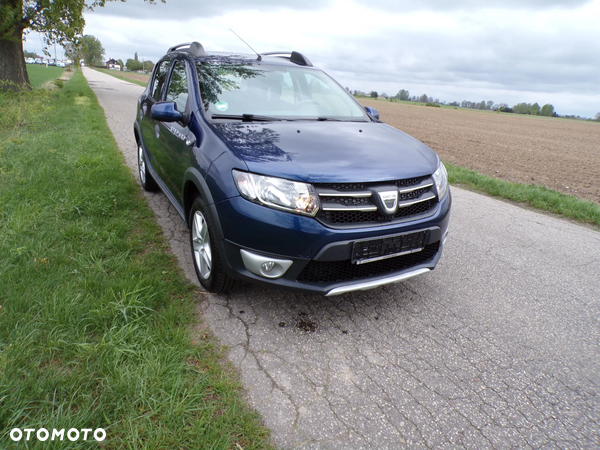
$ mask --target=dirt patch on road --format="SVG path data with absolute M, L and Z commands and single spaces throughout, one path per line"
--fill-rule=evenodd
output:
M 536 184 L 584 199 L 600 203 L 600 123 L 541 117 L 535 117 L 459 109 L 436 108 L 362 99 L 361 104 L 377 108 L 383 121 L 420 140 L 437 152 L 443 160 L 499 179 L 526 184 Z

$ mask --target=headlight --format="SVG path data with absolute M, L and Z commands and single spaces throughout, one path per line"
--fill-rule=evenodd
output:
M 319 204 L 318 197 L 312 185 L 304 183 L 278 178 L 258 175 L 250 173 L 233 170 L 233 176 L 238 189 L 241 195 L 248 200 L 270 207 L 287 211 L 311 216 L 315 216 L 319 208 Z
M 438 168 L 433 174 L 433 178 L 436 185 L 439 200 L 441 200 L 445 195 L 447 191 L 448 187 L 448 176 L 445 167 L 440 160 Z

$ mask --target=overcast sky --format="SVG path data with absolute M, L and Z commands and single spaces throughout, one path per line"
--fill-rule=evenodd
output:
M 114 2 L 85 15 L 86 23 L 85 33 L 98 37 L 106 51 L 105 57 L 126 60 L 137 52 L 140 59 L 158 60 L 171 45 L 198 40 L 207 51 L 251 52 L 229 29 L 233 29 L 257 51 L 295 50 L 300 52 L 346 87 L 367 92 L 376 91 L 394 95 L 401 89 L 409 90 L 411 96 L 424 94 L 442 101 L 491 101 L 513 105 L 520 102 L 552 104 L 558 113 L 592 117 L 600 111 L 600 0 L 357 0 L 353 1 L 323 0 L 224 0 L 208 2 L 193 0 L 167 0 L 166 4 L 149 5 L 141 0 L 128 0 L 128 3 Z M 40 40 L 30 35 L 24 49 L 41 51 Z

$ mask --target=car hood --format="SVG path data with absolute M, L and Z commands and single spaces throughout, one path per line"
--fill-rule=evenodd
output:
M 293 122 L 243 123 L 239 122 L 213 123 L 214 127 L 223 138 L 243 159 L 251 172 L 314 183 L 386 181 L 428 175 L 436 170 L 439 158 L 430 148 L 404 133 L 383 123 L 369 122 L 297 121 Z

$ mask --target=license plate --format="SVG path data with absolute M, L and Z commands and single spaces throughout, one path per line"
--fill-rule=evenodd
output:
M 358 241 L 354 242 L 351 261 L 355 264 L 362 264 L 422 251 L 425 246 L 428 230 L 420 232 L 389 236 L 377 239 Z

